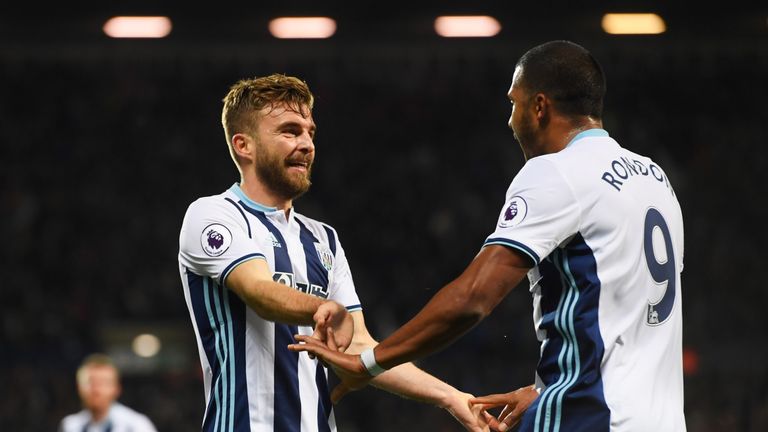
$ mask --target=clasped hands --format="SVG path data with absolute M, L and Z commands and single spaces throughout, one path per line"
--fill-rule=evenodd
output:
M 354 332 L 354 325 L 351 317 L 344 307 L 334 301 L 328 301 L 320 306 L 314 316 L 315 330 L 311 336 L 303 335 L 294 335 L 297 343 L 289 345 L 288 349 L 295 352 L 306 352 L 312 357 L 316 357 L 327 366 L 333 369 L 341 382 L 333 391 L 331 395 L 332 402 L 336 403 L 347 393 L 361 388 L 368 384 L 372 378 L 360 360 L 359 355 L 351 355 L 343 353 L 351 343 Z M 469 430 L 485 431 L 490 430 L 503 432 L 516 425 L 530 404 L 538 397 L 538 393 L 533 386 L 527 386 L 509 393 L 467 398 L 467 411 L 459 415 L 454 411 L 464 411 L 461 407 L 448 410 Z M 488 410 L 502 406 L 504 407 L 498 416 L 491 415 Z M 467 418 L 470 411 L 475 420 Z
M 343 352 L 348 348 L 352 341 L 354 333 L 354 323 L 351 316 L 344 306 L 334 301 L 325 301 L 318 308 L 313 316 L 313 320 L 315 324 L 314 333 L 310 336 L 296 335 L 296 340 L 306 342 L 305 338 L 321 342 L 320 346 L 327 347 L 334 350 Z M 302 351 L 304 350 L 291 349 L 292 344 L 289 348 L 294 351 Z M 313 353 L 309 352 L 310 356 L 314 358 Z

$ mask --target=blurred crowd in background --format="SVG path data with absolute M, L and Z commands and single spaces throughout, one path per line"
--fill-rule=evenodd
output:
M 220 193 L 238 180 L 220 125 L 221 98 L 236 80 L 275 72 L 302 77 L 315 93 L 316 157 L 312 190 L 294 204 L 299 212 L 334 225 L 347 252 L 370 332 L 382 339 L 417 312 L 438 289 L 461 272 L 493 230 L 508 185 L 525 160 L 506 123 L 511 109 L 506 96 L 517 57 L 542 40 L 523 39 L 501 42 L 360 46 L 353 44 L 331 49 L 307 45 L 162 51 L 146 55 L 125 45 L 93 52 L 4 52 L 0 69 L 0 199 L 0 255 L 0 431 L 53 431 L 62 417 L 80 409 L 73 375 L 82 358 L 93 352 L 111 353 L 123 370 L 123 403 L 148 415 L 160 431 L 198 431 L 204 408 L 203 388 L 193 330 L 186 309 L 177 266 L 178 235 L 185 209 L 196 197 Z M 768 164 L 768 49 L 764 42 L 738 44 L 713 38 L 707 41 L 572 39 L 590 49 L 604 67 L 609 84 L 603 125 L 623 146 L 654 158 L 666 171 L 682 204 L 686 237 L 683 287 L 687 422 L 689 431 L 768 431 L 768 322 L 764 313 L 768 299 L 764 276 L 767 213 L 765 168 Z M 533 331 L 530 295 L 524 282 L 484 321 L 457 344 L 417 364 L 464 390 L 478 395 L 512 390 L 532 382 L 539 349 Z M 460 431 L 447 412 L 370 389 L 347 396 L 335 410 L 341 431 Z M 163 345 L 155 357 L 141 358 L 130 351 L 132 336 L 142 333 L 156 334 Z

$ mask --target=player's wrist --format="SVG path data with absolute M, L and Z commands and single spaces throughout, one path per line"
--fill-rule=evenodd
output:
M 472 395 L 462 392 L 446 384 L 447 388 L 438 390 L 433 404 L 438 407 L 447 410 L 453 415 L 463 406 L 466 406 L 468 400 Z
M 374 352 L 374 348 L 369 348 L 360 353 L 360 360 L 363 366 L 369 374 L 373 377 L 379 375 L 387 370 L 377 363 Z

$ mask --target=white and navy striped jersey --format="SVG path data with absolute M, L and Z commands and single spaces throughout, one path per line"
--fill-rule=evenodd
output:
M 84 409 L 77 413 L 64 417 L 60 423 L 58 432 L 157 432 L 155 427 L 148 417 L 122 404 L 115 402 L 112 405 L 106 418 L 98 422 L 93 421 L 92 415 L 90 411 Z
M 180 235 L 179 265 L 186 301 L 197 338 L 205 386 L 206 408 L 202 430 L 208 432 L 242 431 L 259 432 L 328 432 L 336 429 L 327 383 L 327 371 L 318 361 L 287 349 L 295 334 L 312 334 L 312 328 L 272 322 L 261 318 L 225 286 L 227 275 L 239 264 L 252 259 L 265 259 L 273 273 L 274 280 L 315 296 L 335 300 L 352 312 L 361 308 L 346 258 L 335 229 L 299 214 L 293 208 L 287 218 L 284 211 L 261 205 L 249 199 L 236 184 L 222 194 L 198 199 L 187 209 Z
M 484 243 L 512 247 L 528 257 L 535 266 L 528 273 L 534 305 L 534 325 L 541 344 L 536 380 L 540 395 L 523 416 L 520 431 L 552 432 L 686 431 L 683 407 L 681 272 L 683 267 L 683 221 L 678 202 L 665 172 L 651 159 L 625 150 L 601 128 L 580 133 L 560 152 L 531 158 L 512 181 L 494 233 Z

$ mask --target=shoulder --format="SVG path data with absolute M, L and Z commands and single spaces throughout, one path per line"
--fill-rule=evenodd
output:
M 206 214 L 214 212 L 233 213 L 231 212 L 238 213 L 239 209 L 233 197 L 229 196 L 227 192 L 221 194 L 202 197 L 192 202 L 188 207 L 186 213 L 187 215 Z
M 566 183 L 566 179 L 563 173 L 563 161 L 559 153 L 543 155 L 528 160 L 515 177 L 510 185 L 510 189 L 515 189 L 526 188 L 537 189 L 545 186 L 549 186 Z
M 112 414 L 116 421 L 127 423 L 134 427 L 138 428 L 142 431 L 154 431 L 154 426 L 147 416 L 131 408 L 117 402 L 112 408 L 111 416 Z
M 83 426 L 89 421 L 90 417 L 89 413 L 85 410 L 80 411 L 80 412 L 68 415 L 64 417 L 61 421 L 60 426 L 60 430 L 63 432 L 76 431 L 80 432 Z
M 182 228 L 182 233 L 191 229 L 197 231 L 208 225 L 215 224 L 222 224 L 233 227 L 243 227 L 247 224 L 245 215 L 235 200 L 237 199 L 228 191 L 218 195 L 202 197 L 192 202 L 188 207 L 183 219 Z

